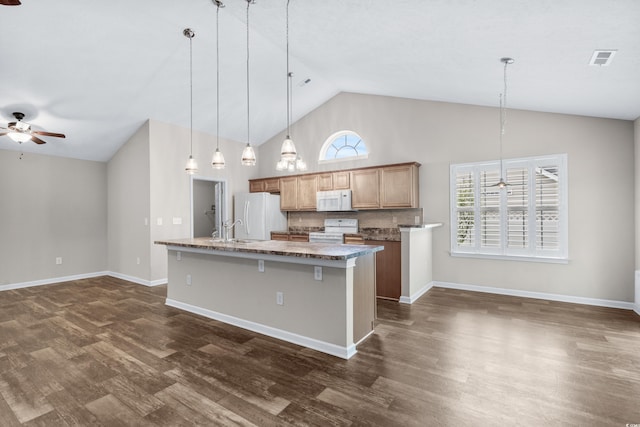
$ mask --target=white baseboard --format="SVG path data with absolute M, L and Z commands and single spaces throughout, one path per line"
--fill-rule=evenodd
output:
M 108 272 L 107 275 L 120 279 L 132 282 L 138 284 L 150 287 L 162 285 L 168 283 L 168 279 L 166 278 L 151 281 L 143 279 L 137 277 L 115 272 Z
M 444 282 L 437 281 L 433 286 L 438 287 L 479 292 L 496 294 L 539 299 L 580 304 L 632 310 L 634 309 L 634 304 L 630 302 L 590 298 L 537 292 L 492 287 Z
M 107 272 L 93 272 L 95 273 L 90 273 L 45 279 L 33 281 L 24 282 L 2 285 L 0 285 L 0 291 L 18 289 L 39 286 L 47 285 L 71 281 L 97 277 L 104 276 L 110 274 Z
M 357 353 L 355 344 L 344 347 L 300 335 L 254 322 L 249 321 L 192 305 L 167 298 L 165 303 L 169 306 L 173 307 L 239 327 L 245 329 L 285 341 L 306 347 L 344 359 L 348 359 Z
M 424 294 L 428 291 L 434 286 L 434 282 L 433 281 L 428 283 L 419 290 L 412 295 L 408 296 L 401 296 L 399 300 L 400 303 L 408 304 L 412 304 Z

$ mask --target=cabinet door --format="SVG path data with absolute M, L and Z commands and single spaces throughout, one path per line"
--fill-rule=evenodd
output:
M 379 169 L 365 169 L 363 170 L 359 170 L 351 171 L 352 207 L 355 209 L 375 209 L 380 207 L 379 186 Z
M 284 241 L 288 241 L 289 239 L 289 235 L 286 233 L 271 232 L 271 240 Z
M 401 165 L 403 166 L 384 167 L 380 169 L 381 197 L 381 208 L 414 208 L 419 206 L 418 183 L 418 170 L 416 165 Z
M 369 241 L 370 245 L 384 246 L 384 250 L 376 253 L 376 296 L 382 298 L 399 300 L 401 293 L 401 243 L 396 241 Z
M 271 193 L 279 193 L 280 191 L 279 184 L 281 179 L 277 178 L 268 178 L 263 180 L 263 191 Z
M 324 173 L 322 174 L 318 174 L 318 191 L 327 191 L 332 190 L 334 189 L 333 180 L 333 174 L 331 173 Z
M 280 178 L 280 209 L 283 211 L 292 211 L 297 209 L 297 196 L 298 182 L 297 177 L 287 177 L 285 178 Z
M 316 210 L 317 202 L 316 198 L 317 188 L 317 175 L 304 175 L 298 176 L 297 191 L 297 210 Z
M 249 191 L 252 193 L 257 192 L 261 192 L 265 191 L 264 188 L 264 180 L 260 179 L 257 179 L 253 180 L 249 180 Z
M 309 242 L 309 238 L 308 235 L 298 234 L 291 234 L 289 235 L 289 239 L 290 241 L 301 242 Z
M 342 171 L 340 172 L 333 172 L 332 175 L 333 185 L 333 189 L 336 190 L 350 189 L 350 171 Z

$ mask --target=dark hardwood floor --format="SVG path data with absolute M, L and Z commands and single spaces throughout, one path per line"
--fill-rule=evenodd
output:
M 640 317 L 629 311 L 434 288 L 412 306 L 379 300 L 377 332 L 358 348 L 358 355 L 347 361 L 164 306 L 166 287 L 148 288 L 110 277 L 102 277 L 46 286 L 0 292 L 0 426 L 103 425 L 167 426 L 208 425 L 346 425 L 429 426 L 544 425 L 619 426 L 640 422 Z

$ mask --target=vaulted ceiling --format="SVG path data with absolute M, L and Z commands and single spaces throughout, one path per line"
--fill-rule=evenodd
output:
M 290 0 L 290 53 L 293 76 L 293 119 L 297 120 L 341 91 L 481 105 L 497 106 L 503 83 L 501 57 L 512 56 L 516 61 L 509 69 L 509 108 L 513 108 L 631 120 L 640 117 L 640 0 Z M 183 28 L 193 28 L 193 126 L 195 130 L 216 134 L 216 7 L 211 0 L 60 0 L 52 1 L 22 0 L 22 6 L 0 6 L 0 126 L 6 126 L 13 111 L 21 111 L 33 128 L 66 133 L 67 139 L 42 138 L 49 142 L 38 147 L 30 141 L 19 146 L 6 136 L 0 137 L 0 148 L 100 161 L 107 161 L 147 118 L 190 127 L 189 39 L 183 36 Z M 286 127 L 286 83 L 285 22 L 286 0 L 258 0 L 249 7 L 251 144 L 259 145 Z M 220 12 L 220 136 L 245 143 L 247 139 L 246 46 L 246 0 L 227 0 Z M 609 67 L 589 66 L 589 60 L 596 49 L 617 50 Z

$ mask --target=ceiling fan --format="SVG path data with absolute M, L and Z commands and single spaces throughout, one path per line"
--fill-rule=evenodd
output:
M 16 6 L 21 5 L 21 2 L 18 0 L 0 0 L 0 5 L 11 6 Z
M 13 122 L 9 122 L 6 128 L 0 126 L 0 136 L 7 135 L 15 141 L 21 143 L 31 140 L 37 144 L 45 144 L 46 142 L 37 136 L 45 136 L 61 138 L 65 138 L 65 134 L 48 132 L 44 131 L 32 130 L 30 124 L 22 121 L 24 114 L 20 112 L 14 112 L 13 115 L 17 121 Z

